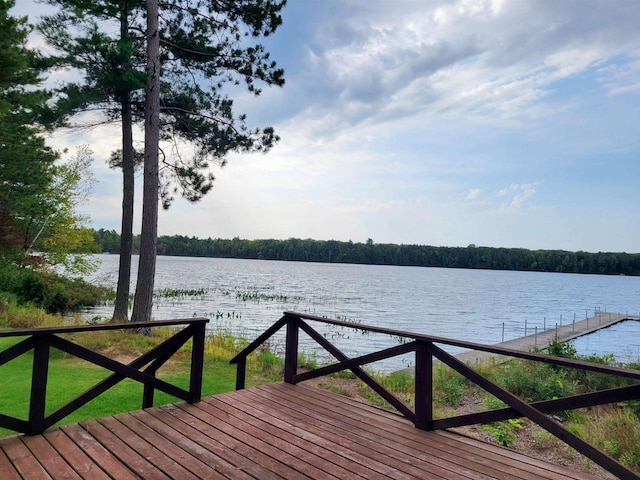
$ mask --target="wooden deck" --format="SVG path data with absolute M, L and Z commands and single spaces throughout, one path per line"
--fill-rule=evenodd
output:
M 448 432 L 424 432 L 398 416 L 326 391 L 302 385 L 274 384 L 209 397 L 194 405 L 183 403 L 153 408 L 56 428 L 37 436 L 16 436 L 0 439 L 0 476 L 1 480 L 44 479 L 192 479 L 316 479 L 331 478 L 348 479 L 367 478 L 472 480 L 481 479 L 592 479 L 596 477 L 579 473 L 501 448 Z

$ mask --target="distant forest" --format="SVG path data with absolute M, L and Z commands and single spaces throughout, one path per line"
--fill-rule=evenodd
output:
M 596 253 L 555 250 L 532 250 L 517 248 L 498 248 L 470 245 L 466 247 L 443 247 L 416 245 L 379 244 L 370 239 L 365 243 L 346 242 L 333 240 L 323 241 L 308 239 L 268 240 L 218 239 L 205 239 L 177 235 L 158 237 L 157 251 L 159 255 L 275 260 L 314 262 L 458 268 L 554 272 L 624 275 L 640 275 L 640 254 L 602 252 Z M 119 253 L 120 236 L 113 230 L 93 230 L 96 242 L 104 252 Z M 134 252 L 139 244 L 139 235 L 134 240 Z

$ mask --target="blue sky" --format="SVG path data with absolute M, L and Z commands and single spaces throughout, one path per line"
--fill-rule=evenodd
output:
M 235 94 L 237 112 L 247 112 L 249 126 L 274 126 L 282 141 L 266 155 L 230 155 L 226 168 L 214 168 L 215 188 L 197 205 L 178 200 L 169 211 L 160 213 L 159 234 L 222 238 L 309 238 L 457 246 L 475 245 L 570 250 L 640 252 L 640 27 L 640 2 L 633 0 L 494 0 L 408 1 L 290 0 L 283 13 L 283 26 L 263 43 L 285 70 L 286 86 L 265 90 L 258 99 L 242 91 Z M 59 147 L 89 143 L 96 155 L 95 172 L 100 181 L 87 208 L 95 228 L 120 229 L 120 175 L 105 168 L 105 160 L 120 140 L 117 128 L 55 134 L 50 143 Z M 28 4 L 18 1 L 17 13 Z

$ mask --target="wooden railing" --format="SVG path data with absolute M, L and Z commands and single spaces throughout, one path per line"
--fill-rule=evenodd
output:
M 0 427 L 31 435 L 39 434 L 126 378 L 134 380 L 143 384 L 142 408 L 152 407 L 155 389 L 159 390 L 191 403 L 197 402 L 201 399 L 205 334 L 206 318 L 185 319 L 145 322 L 113 323 L 95 325 L 67 326 L 49 328 L 19 329 L 0 331 L 0 337 L 27 337 L 0 353 L 0 366 L 28 352 L 33 350 L 33 365 L 28 420 L 24 420 L 0 413 Z M 167 340 L 128 364 L 124 364 L 81 346 L 61 336 L 83 332 L 94 332 L 108 330 L 132 330 L 178 326 L 185 326 Z M 46 415 L 46 399 L 50 353 L 51 349 L 56 349 L 112 371 L 112 374 L 52 413 Z M 189 339 L 193 339 L 192 344 L 190 382 L 189 390 L 185 390 L 155 377 L 157 370 L 172 357 Z
M 435 430 L 475 424 L 482 424 L 522 417 L 528 418 L 611 473 L 625 479 L 640 479 L 638 475 L 565 428 L 548 415 L 556 412 L 624 401 L 640 399 L 640 384 L 557 399 L 528 403 L 488 379 L 469 366 L 443 350 L 437 344 L 461 347 L 510 357 L 530 360 L 559 366 L 615 375 L 640 381 L 640 371 L 529 352 L 519 351 L 481 344 L 352 323 L 292 312 L 285 312 L 283 317 L 231 360 L 237 367 L 236 389 L 241 389 L 245 387 L 246 357 L 282 328 L 286 327 L 286 340 L 284 381 L 293 384 L 348 369 L 416 426 L 426 430 Z M 508 405 L 507 408 L 440 419 L 433 418 L 433 361 L 434 357 Z M 404 339 L 406 343 L 373 353 L 354 358 L 348 357 L 308 324 L 305 320 L 382 334 Z M 366 364 L 409 353 L 415 351 L 415 406 L 413 410 L 384 387 L 361 367 Z M 336 363 L 302 373 L 297 372 L 299 330 L 306 333 L 336 359 Z

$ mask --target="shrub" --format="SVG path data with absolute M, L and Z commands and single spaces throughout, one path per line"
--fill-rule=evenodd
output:
M 108 289 L 90 284 L 80 279 L 72 279 L 50 272 L 19 267 L 5 262 L 0 264 L 0 277 L 3 281 L 0 285 L 0 291 L 9 292 L 15 294 L 20 304 L 25 304 L 29 303 L 45 309 L 48 313 L 61 313 L 78 310 L 81 306 L 94 305 L 106 299 L 111 293 Z
M 534 441 L 537 448 L 544 449 L 549 449 L 558 447 L 559 440 L 555 436 L 543 429 L 539 427 L 533 429 L 532 433 L 532 437 Z
M 632 379 L 615 375 L 575 369 L 571 369 L 567 371 L 571 378 L 580 383 L 582 391 L 587 392 L 616 388 L 628 385 L 634 382 Z M 605 355 L 598 355 L 580 356 L 579 359 L 592 363 L 596 363 L 606 365 L 618 365 L 613 354 L 607 354 Z
M 19 286 L 15 292 L 20 300 L 21 303 L 31 302 L 36 305 L 42 305 L 45 299 L 46 288 L 42 280 L 34 274 L 29 274 L 25 272 L 27 274 L 23 275 Z
M 433 386 L 434 392 L 434 401 L 441 404 L 451 405 L 455 407 L 459 405 L 466 392 L 470 385 L 470 381 L 450 368 L 439 365 L 434 372 Z
M 598 408 L 600 414 L 595 417 L 585 425 L 585 436 L 596 446 L 600 448 L 629 468 L 638 471 L 640 470 L 640 418 L 630 409 L 616 406 Z
M 405 371 L 396 371 L 398 372 L 393 372 L 382 378 L 382 382 L 383 386 L 391 391 L 409 395 L 413 395 L 415 388 L 415 378 L 412 373 Z
M 557 340 L 553 340 L 546 349 L 547 353 L 554 356 L 566 358 L 576 358 L 577 351 L 574 345 L 569 342 L 558 342 Z
M 0 327 L 7 328 L 31 328 L 40 326 L 46 322 L 48 317 L 42 310 L 31 305 L 20 305 L 16 296 L 6 292 L 0 292 Z
M 484 402 L 485 407 L 490 410 L 495 410 L 505 408 L 507 405 L 502 401 L 496 397 L 490 394 L 485 397 Z
M 513 360 L 491 374 L 496 382 L 515 395 L 529 402 L 559 398 L 575 393 L 576 387 L 575 382 L 568 378 L 564 369 L 557 370 L 543 363 L 520 360 Z

